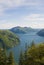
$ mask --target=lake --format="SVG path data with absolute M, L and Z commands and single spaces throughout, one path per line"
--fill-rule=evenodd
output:
M 23 52 L 25 48 L 25 45 L 26 43 L 30 45 L 33 40 L 35 40 L 33 41 L 37 44 L 43 42 L 44 42 L 44 37 L 41 37 L 35 34 L 20 34 L 18 35 L 20 40 L 20 44 L 13 48 L 8 51 L 12 50 L 14 54 L 15 59 L 18 63 L 19 57 L 19 55 L 22 48 Z

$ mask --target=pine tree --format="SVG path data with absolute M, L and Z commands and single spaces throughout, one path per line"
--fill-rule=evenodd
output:
M 1 60 L 2 56 L 2 51 L 0 47 L 0 65 L 1 65 L 1 62 L 2 58 Z
M 27 54 L 28 46 L 26 42 L 25 47 L 25 53 L 24 51 L 25 57 L 25 61 L 27 58 Z
M 35 42 L 33 40 L 31 43 L 31 47 L 35 47 Z
M 19 65 L 24 65 L 24 58 L 22 50 L 21 49 L 19 61 Z
M 3 53 L 4 55 L 4 65 L 7 65 L 7 60 L 8 62 L 7 56 L 7 52 L 5 51 L 7 51 L 5 46 Z
M 8 60 L 8 65 L 15 65 L 13 54 L 14 53 L 10 52 Z
M 6 58 L 6 53 L 4 49 L 2 48 L 0 48 L 0 65 L 6 65 L 6 60 L 7 56 Z
M 27 54 L 28 46 L 26 42 L 25 47 L 24 57 L 24 61 L 25 65 L 27 65 L 27 61 L 28 57 Z

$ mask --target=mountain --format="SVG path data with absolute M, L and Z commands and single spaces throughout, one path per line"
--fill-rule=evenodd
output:
M 9 30 L 15 33 L 21 34 L 25 34 L 27 32 L 25 31 L 24 30 L 22 27 L 16 26 L 18 27 L 14 27 L 11 29 Z
M 0 30 L 0 47 L 4 47 L 9 48 L 13 47 L 19 43 L 19 39 L 15 34 L 8 30 Z
M 44 37 L 44 29 L 40 30 L 37 34 L 40 36 Z
M 11 29 L 9 30 L 12 31 L 14 33 L 21 34 L 25 34 L 33 32 L 34 32 L 38 31 L 30 27 L 22 27 L 16 26 L 18 27 L 14 27 Z

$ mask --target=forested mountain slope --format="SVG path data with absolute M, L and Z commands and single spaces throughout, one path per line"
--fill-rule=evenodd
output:
M 19 39 L 15 34 L 10 31 L 6 30 L 0 30 L 0 47 L 4 46 L 2 47 L 6 46 L 6 48 L 9 48 L 13 47 L 19 43 Z
M 40 36 L 44 37 L 44 29 L 40 30 L 37 34 Z

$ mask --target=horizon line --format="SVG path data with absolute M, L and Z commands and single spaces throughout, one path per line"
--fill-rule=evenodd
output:
M 0 28 L 0 30 L 6 30 L 11 29 L 16 27 L 20 27 L 25 28 L 25 27 L 35 29 L 44 29 L 44 28 L 40 27 L 42 28 L 35 28 L 27 26 L 12 26 L 14 27 L 6 28 Z

